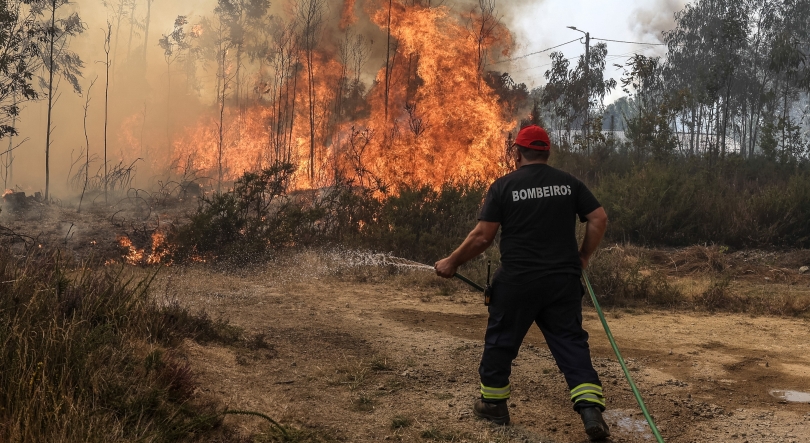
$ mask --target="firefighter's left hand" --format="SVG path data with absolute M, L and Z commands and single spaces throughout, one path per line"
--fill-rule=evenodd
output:
M 456 273 L 457 267 L 452 261 L 449 256 L 435 263 L 434 268 L 438 276 L 445 278 L 452 278 Z

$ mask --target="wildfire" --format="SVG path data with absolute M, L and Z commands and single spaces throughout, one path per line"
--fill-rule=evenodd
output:
M 130 238 L 124 235 L 118 238 L 119 245 L 127 252 L 123 258 L 126 263 L 132 265 L 152 265 L 161 263 L 168 253 L 165 237 L 163 233 L 157 231 L 152 234 L 151 240 L 150 253 L 143 249 L 137 248 L 133 243 Z
M 220 114 L 212 112 L 174 138 L 170 157 L 159 162 L 200 171 L 202 176 L 217 178 L 221 167 L 224 181 L 234 180 L 246 171 L 255 170 L 279 160 L 291 161 L 299 166 L 292 187 L 300 189 L 328 186 L 338 174 L 364 186 L 372 177 L 394 187 L 401 182 L 440 184 L 448 181 L 492 178 L 504 172 L 503 153 L 506 138 L 516 125 L 494 92 L 482 78 L 482 67 L 490 53 L 508 51 L 512 44 L 510 31 L 499 25 L 485 38 L 474 33 L 476 19 L 468 14 L 460 15 L 445 6 L 432 7 L 402 0 L 394 0 L 389 14 L 388 1 L 367 0 L 363 5 L 373 24 L 391 35 L 391 49 L 369 90 L 359 85 L 362 48 L 343 46 L 319 49 L 308 55 L 302 47 L 290 62 L 294 67 L 288 75 L 264 65 L 256 75 L 263 77 L 255 83 L 265 89 L 247 105 L 225 108 L 220 138 Z M 358 20 L 356 0 L 344 0 L 336 28 L 347 33 Z M 130 261 L 151 260 L 141 251 L 133 248 Z M 348 89 L 354 86 L 360 99 L 350 102 Z M 137 131 L 125 131 L 131 141 Z M 140 119 L 132 118 L 131 125 L 141 124 Z M 357 101 L 365 103 L 358 111 Z

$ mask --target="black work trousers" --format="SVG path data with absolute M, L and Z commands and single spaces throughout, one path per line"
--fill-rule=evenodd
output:
M 479 369 L 482 386 L 497 388 L 509 386 L 512 362 L 516 357 L 523 340 L 533 322 L 538 325 L 559 368 L 563 373 L 570 390 L 585 383 L 602 386 L 597 373 L 593 368 L 588 343 L 588 334 L 582 327 L 582 298 L 584 291 L 579 276 L 572 274 L 553 274 L 524 285 L 513 285 L 497 280 L 493 281 L 492 296 L 486 333 L 484 350 Z

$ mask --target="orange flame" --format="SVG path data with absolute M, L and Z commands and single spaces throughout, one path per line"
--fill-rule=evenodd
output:
M 281 81 L 296 99 L 284 103 L 263 99 L 241 109 L 226 109 L 222 149 L 222 178 L 228 181 L 281 159 L 294 162 L 299 168 L 292 185 L 298 189 L 327 186 L 338 176 L 349 178 L 362 185 L 368 184 L 371 176 L 392 186 L 402 182 L 441 184 L 447 181 L 494 178 L 506 170 L 503 153 L 508 134 L 516 128 L 510 112 L 482 78 L 480 57 L 499 49 L 505 54 L 512 45 L 511 34 L 501 25 L 485 38 L 477 38 L 474 33 L 475 17 L 455 15 L 448 7 L 428 7 L 401 0 L 394 0 L 390 20 L 392 46 L 387 64 L 378 70 L 372 89 L 361 95 L 367 109 L 356 113 L 344 99 L 347 73 L 355 69 L 340 63 L 338 54 L 321 49 L 314 51 L 310 68 L 305 51 L 299 51 L 295 73 Z M 162 159 L 156 163 L 171 161 L 177 169 L 191 168 L 210 178 L 218 177 L 220 156 L 219 115 L 212 112 L 174 138 L 170 159 Z M 366 9 L 373 22 L 382 30 L 388 29 L 388 6 L 380 7 L 378 0 L 366 2 Z M 284 123 L 284 147 L 273 143 L 273 132 L 282 106 L 295 107 Z M 344 0 L 340 24 L 341 30 L 355 22 L 355 0 Z M 135 141 L 136 130 L 123 131 L 133 147 L 141 145 Z M 314 103 L 309 102 L 309 68 L 313 79 Z M 140 124 L 140 118 L 131 118 L 131 125 Z M 316 122 L 311 133 L 310 121 Z
M 354 13 L 354 11 L 356 0 L 344 0 L 343 10 L 341 15 L 340 28 L 341 30 L 345 30 L 355 23 L 356 23 L 357 19 Z
M 147 253 L 144 249 L 137 248 L 133 243 L 130 238 L 124 235 L 118 238 L 119 245 L 127 252 L 123 258 L 126 263 L 132 265 L 149 265 L 160 264 L 168 253 L 166 242 L 165 235 L 157 231 L 152 234 L 150 247 L 151 251 Z

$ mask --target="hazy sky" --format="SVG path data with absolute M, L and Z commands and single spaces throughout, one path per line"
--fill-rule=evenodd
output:
M 660 32 L 674 27 L 674 12 L 681 10 L 687 2 L 682 0 L 546 0 L 542 1 L 524 1 L 525 5 L 509 12 L 516 17 L 507 17 L 514 23 L 513 30 L 517 38 L 516 56 L 542 50 L 585 35 L 566 28 L 570 25 L 589 32 L 593 36 L 607 39 L 653 43 L 659 43 Z M 546 83 L 543 74 L 550 66 L 549 51 L 514 62 L 510 70 L 514 78 L 531 86 L 538 86 Z M 608 75 L 619 81 L 621 71 L 613 67 L 613 63 L 624 64 L 632 53 L 642 53 L 646 55 L 660 55 L 665 53 L 665 46 L 649 46 L 608 42 Z M 584 43 L 574 42 L 559 48 L 568 58 L 578 56 L 584 52 Z M 617 98 L 624 94 L 618 87 L 607 101 Z M 592 45 L 599 43 L 592 40 Z

